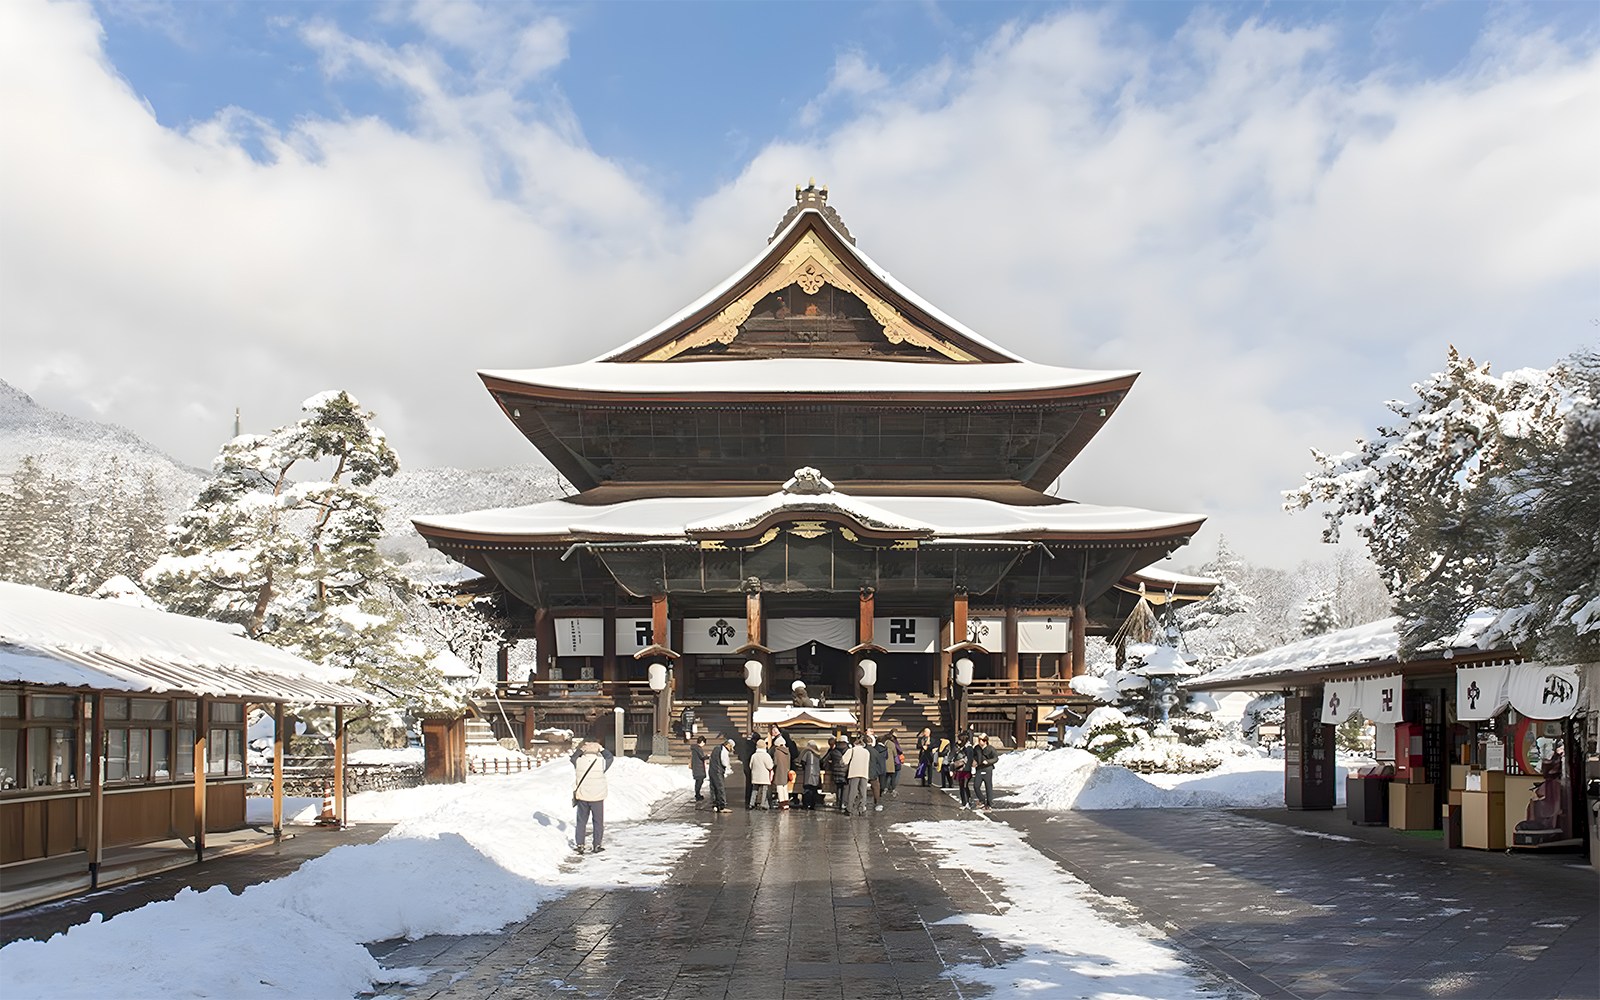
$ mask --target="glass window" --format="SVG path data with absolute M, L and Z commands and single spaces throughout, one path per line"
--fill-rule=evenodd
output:
M 171 778 L 170 745 L 170 731 L 163 729 L 150 730 L 150 775 L 155 780 L 167 780 Z
M 51 729 L 38 727 L 28 729 L 26 737 L 30 776 L 29 787 L 47 787 L 72 783 L 76 778 L 74 729 Z
M 176 734 L 176 749 L 174 763 L 174 774 L 179 777 L 192 777 L 194 773 L 194 753 L 195 733 L 194 729 L 177 729 Z
M 232 775 L 243 775 L 245 771 L 243 730 L 228 730 L 227 735 L 227 774 Z
M 132 699 L 131 714 L 132 719 L 142 721 L 166 721 L 168 717 L 168 709 L 169 703 L 163 699 Z
M 75 785 L 77 781 L 77 730 L 73 728 L 57 728 L 52 731 L 51 753 L 52 785 Z
M 14 729 L 0 730 L 0 789 L 9 790 L 19 787 L 19 751 L 22 731 Z
M 227 730 L 219 729 L 211 729 L 208 733 L 206 748 L 206 774 L 211 775 L 221 775 L 226 773 L 226 736 Z
M 0 718 L 18 718 L 20 714 L 20 695 L 13 693 L 0 693 Z
M 51 719 L 74 719 L 77 699 L 72 696 L 35 696 L 30 697 L 32 718 Z
M 128 775 L 128 731 L 124 729 L 109 729 L 105 731 L 106 743 L 104 758 L 105 780 L 109 782 L 126 780 Z
M 178 722 L 194 722 L 197 718 L 197 701 L 193 699 L 180 699 L 175 702 L 175 717 Z
M 104 698 L 104 718 L 110 721 L 128 720 L 129 716 L 129 698 L 111 698 Z
M 210 720 L 213 724 L 228 723 L 241 723 L 243 719 L 243 705 L 239 703 L 213 703 L 210 707 Z
M 128 762 L 127 775 L 130 780 L 142 781 L 148 778 L 148 758 L 149 730 L 139 729 L 128 731 Z

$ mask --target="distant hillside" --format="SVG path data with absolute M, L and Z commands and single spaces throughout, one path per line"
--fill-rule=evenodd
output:
M 0 478 L 9 478 L 24 456 L 33 455 L 45 471 L 81 485 L 102 475 L 113 456 L 118 458 L 127 479 L 137 481 L 149 472 L 166 507 L 173 513 L 187 506 L 209 472 L 180 463 L 126 428 L 78 418 L 42 407 L 28 395 L 0 379 Z

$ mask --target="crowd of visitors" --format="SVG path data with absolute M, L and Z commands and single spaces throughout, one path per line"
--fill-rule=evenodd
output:
M 992 806 L 994 765 L 999 756 L 984 733 L 966 732 L 953 742 L 924 729 L 911 744 L 903 744 L 896 732 L 879 736 L 872 731 L 799 741 L 775 725 L 739 740 L 731 739 L 708 751 L 705 736 L 697 736 L 691 747 L 691 765 L 697 803 L 705 800 L 703 788 L 709 779 L 713 811 L 728 812 L 724 781 L 737 768 L 743 770 L 746 781 L 745 807 L 749 810 L 814 810 L 825 808 L 858 815 L 883 810 L 885 798 L 895 794 L 903 771 L 913 770 L 916 781 L 930 788 L 937 776 L 941 788 L 955 787 L 964 808 L 987 810 Z

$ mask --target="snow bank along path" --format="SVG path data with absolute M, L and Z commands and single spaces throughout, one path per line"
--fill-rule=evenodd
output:
M 1028 750 L 1004 754 L 994 769 L 997 791 L 1004 794 L 1007 804 L 1049 810 L 1087 810 L 1148 808 L 1272 808 L 1284 805 L 1284 760 L 1267 757 L 1225 757 L 1221 765 L 1212 771 L 1192 774 L 1140 774 L 1123 767 L 1102 763 L 1085 749 L 1058 749 L 1049 751 Z M 1338 767 L 1335 787 L 1342 802 L 1345 768 Z
M 283 878 L 248 888 L 237 897 L 222 885 L 200 893 L 186 889 L 174 899 L 78 926 L 45 942 L 19 940 L 0 949 L 0 991 L 7 999 L 128 996 L 130 985 L 145 996 L 251 998 L 348 998 L 379 983 L 424 982 L 421 970 L 383 970 L 362 944 L 401 937 L 492 932 L 529 915 L 544 902 L 580 885 L 660 885 L 682 853 L 704 837 L 703 828 L 681 823 L 645 823 L 652 802 L 691 786 L 687 771 L 619 757 L 610 770 L 605 853 L 563 866 L 572 856 L 571 768 L 560 762 L 523 774 L 352 796 L 352 820 L 397 823 L 377 844 L 339 847 Z
M 909 835 L 921 848 L 942 857 L 947 865 L 987 875 L 999 883 L 1001 898 L 994 901 L 998 913 L 965 913 L 947 918 L 946 923 L 965 923 L 981 933 L 1024 950 L 1021 958 L 1000 967 L 962 965 L 951 968 L 952 975 L 993 988 L 996 996 L 1023 996 L 1037 1000 L 1160 1000 L 1217 995 L 1161 933 L 1145 924 L 1124 901 L 1100 895 L 1079 879 L 1067 873 L 1027 843 L 1020 833 L 1001 822 L 940 821 L 899 824 L 892 829 Z M 1121 910 L 1122 919 L 1112 919 L 1107 913 Z

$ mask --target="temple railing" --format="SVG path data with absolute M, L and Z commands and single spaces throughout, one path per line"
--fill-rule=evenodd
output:
M 1031 697 L 1048 697 L 1064 699 L 1075 695 L 1070 686 L 1070 678 L 1051 678 L 1031 679 L 1016 680 L 1006 679 L 988 679 L 974 680 L 968 687 L 968 697 L 999 697 L 1011 695 L 1023 695 Z

